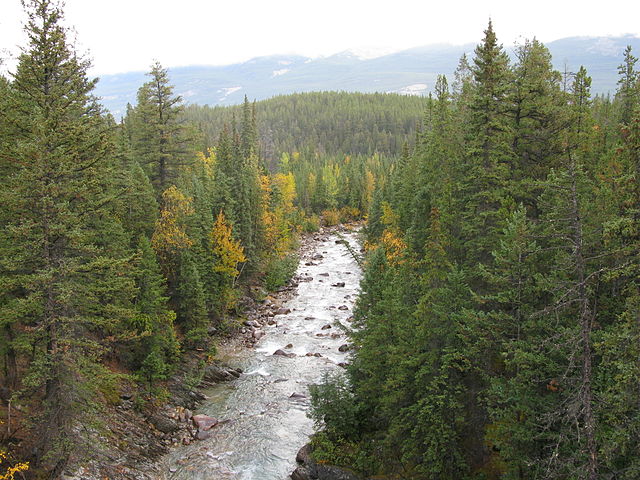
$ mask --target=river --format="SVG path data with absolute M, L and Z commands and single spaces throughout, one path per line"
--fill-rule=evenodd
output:
M 308 387 L 321 381 L 326 373 L 342 371 L 338 364 L 347 361 L 348 354 L 338 349 L 347 342 L 341 326 L 348 326 L 359 287 L 361 272 L 355 260 L 335 233 L 320 234 L 304 249 L 296 275 L 302 280 L 295 295 L 281 306 L 291 310 L 287 315 L 275 315 L 276 325 L 264 327 L 266 334 L 251 348 L 235 348 L 222 359 L 231 366 L 241 368 L 245 373 L 233 382 L 220 384 L 203 392 L 209 397 L 197 412 L 230 422 L 217 426 L 211 438 L 180 447 L 168 454 L 163 461 L 164 478 L 173 480 L 192 479 L 285 480 L 296 467 L 295 456 L 313 431 L 313 422 L 306 416 L 310 405 Z M 356 233 L 344 231 L 343 236 L 353 246 L 357 245 Z M 272 354 L 279 349 L 296 356 L 287 357 Z

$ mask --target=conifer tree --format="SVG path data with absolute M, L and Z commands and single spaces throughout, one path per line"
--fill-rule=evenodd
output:
M 476 49 L 472 70 L 474 78 L 468 109 L 468 124 L 466 140 L 467 150 L 465 161 L 465 175 L 461 194 L 467 200 L 463 210 L 464 224 L 462 238 L 466 243 L 465 248 L 474 253 L 466 259 L 471 264 L 488 262 L 492 259 L 490 254 L 495 238 L 483 232 L 496 232 L 501 228 L 504 216 L 502 210 L 509 201 L 508 185 L 512 177 L 513 161 L 511 145 L 511 122 L 508 116 L 508 107 L 507 100 L 511 84 L 511 75 L 508 56 L 498 42 L 490 21 L 484 39 Z
M 39 467 L 45 462 L 55 475 L 59 474 L 79 441 L 72 432 L 95 403 L 99 387 L 108 374 L 99 362 L 103 351 L 102 338 L 126 313 L 134 285 L 127 274 L 127 259 L 121 256 L 122 246 L 106 241 L 111 231 L 120 229 L 108 203 L 113 194 L 110 185 L 113 146 L 109 127 L 91 93 L 96 83 L 87 78 L 88 61 L 80 57 L 68 41 L 61 8 L 52 0 L 31 0 L 24 3 L 29 17 L 26 27 L 29 44 L 20 58 L 7 101 L 7 114 L 11 119 L 12 140 L 2 145 L 2 164 L 11 160 L 12 174 L 1 178 L 0 203 L 8 214 L 0 238 L 2 283 L 12 299 L 2 305 L 2 317 L 12 325 L 19 325 L 22 332 L 32 332 L 20 342 L 30 353 L 23 358 L 28 364 L 28 372 L 22 379 L 20 392 L 36 406 L 43 405 L 36 422 L 38 453 L 34 463 Z
M 620 119 L 623 124 L 628 124 L 631 120 L 636 108 L 640 94 L 640 74 L 636 71 L 635 66 L 638 59 L 632 55 L 632 51 L 631 46 L 627 46 L 624 52 L 624 62 L 618 68 L 619 77 L 618 84 L 618 89 L 616 93 L 617 100 L 621 103 L 621 110 Z
M 154 62 L 148 75 L 152 78 L 138 90 L 137 105 L 132 112 L 134 117 L 128 121 L 132 124 L 132 146 L 137 160 L 146 170 L 158 197 L 173 183 L 178 176 L 180 167 L 192 164 L 194 153 L 190 145 L 191 139 L 188 130 L 180 116 L 183 110 L 181 103 L 181 97 L 173 95 L 173 87 L 170 83 L 167 70 L 161 66 L 159 62 Z

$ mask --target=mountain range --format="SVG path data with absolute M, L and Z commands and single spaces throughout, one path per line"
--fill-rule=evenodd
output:
M 181 95 L 186 104 L 215 105 L 231 105 L 241 103 L 246 95 L 251 100 L 260 100 L 279 95 L 297 92 L 328 91 L 384 92 L 414 95 L 427 95 L 431 90 L 438 74 L 444 74 L 451 79 L 461 56 L 466 53 L 472 59 L 474 44 L 461 45 L 435 44 L 377 56 L 348 50 L 328 57 L 312 58 L 293 55 L 274 55 L 255 58 L 243 63 L 221 66 L 191 66 L 171 68 L 169 74 L 176 93 Z M 640 51 L 640 37 L 627 35 L 615 37 L 570 37 L 546 43 L 553 57 L 554 67 L 562 72 L 575 72 L 583 64 L 592 78 L 592 93 L 604 94 L 616 92 L 617 68 L 622 62 L 622 54 L 628 44 L 637 57 Z M 96 90 L 104 106 L 118 118 L 124 114 L 127 103 L 135 104 L 137 90 L 147 79 L 144 72 L 130 72 L 102 76 Z M 506 49 L 513 57 L 513 48 Z

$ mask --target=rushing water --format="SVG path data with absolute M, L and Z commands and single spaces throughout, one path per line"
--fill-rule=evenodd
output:
M 285 480 L 295 468 L 295 456 L 299 448 L 305 444 L 313 430 L 313 423 L 307 416 L 309 405 L 308 385 L 319 383 L 326 373 L 340 370 L 338 363 L 345 361 L 348 354 L 338 350 L 347 341 L 340 325 L 347 326 L 358 290 L 361 273 L 355 261 L 343 244 L 337 244 L 338 235 L 320 236 L 305 253 L 298 268 L 297 275 L 301 277 L 313 277 L 310 282 L 300 282 L 297 295 L 282 305 L 292 310 L 289 315 L 276 315 L 277 325 L 265 327 L 266 335 L 256 344 L 255 349 L 242 349 L 226 360 L 229 365 L 242 368 L 245 373 L 236 381 L 217 385 L 204 392 L 209 398 L 196 413 L 203 413 L 230 422 L 217 426 L 211 438 L 178 448 L 167 456 L 164 462 L 165 479 L 202 479 Z M 278 349 L 297 354 L 292 358 L 272 355 Z M 352 245 L 356 245 L 355 233 L 345 233 L 345 237 Z M 318 353 L 323 356 L 306 356 L 307 353 Z M 343 282 L 345 287 L 331 286 Z M 322 255 L 322 259 L 312 257 Z

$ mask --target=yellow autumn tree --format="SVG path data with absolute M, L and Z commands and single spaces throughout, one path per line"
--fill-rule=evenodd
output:
M 382 213 L 381 220 L 385 228 L 381 236 L 381 244 L 384 246 L 387 259 L 390 265 L 396 265 L 403 262 L 403 259 L 407 246 L 401 236 L 401 231 L 399 225 L 399 217 L 387 202 L 383 202 L 382 207 Z
M 180 250 L 191 247 L 193 242 L 191 241 L 186 232 L 186 218 L 194 213 L 190 198 L 186 196 L 176 187 L 172 185 L 162 194 L 162 209 L 158 218 L 152 238 L 152 246 L 160 258 L 164 268 L 168 268 Z
M 195 166 L 204 170 L 207 177 L 213 178 L 214 174 L 214 168 L 217 160 L 215 150 L 212 148 L 208 148 L 206 152 L 197 152 Z
M 294 203 L 296 196 L 296 187 L 294 177 L 292 173 L 285 174 L 280 173 L 270 176 L 265 175 L 261 177 L 261 188 L 262 222 L 264 229 L 265 241 L 269 248 L 269 252 L 275 256 L 281 258 L 290 250 L 293 239 L 292 230 L 292 218 L 296 210 Z
M 221 274 L 228 279 L 232 281 L 236 279 L 240 272 L 237 268 L 239 264 L 247 260 L 244 254 L 244 249 L 239 241 L 233 239 L 232 232 L 232 228 L 227 222 L 222 209 L 218 215 L 211 231 L 210 236 L 211 248 L 216 260 L 213 266 L 213 271 Z
M 20 473 L 28 470 L 29 466 L 28 462 L 24 462 L 18 463 L 12 466 L 3 466 L 8 458 L 6 454 L 3 450 L 0 450 L 0 480 L 14 480 L 17 473 Z M 4 423 L 0 421 L 0 424 Z

